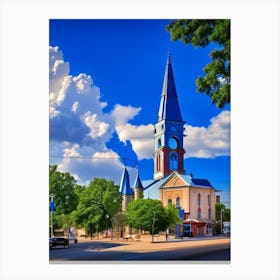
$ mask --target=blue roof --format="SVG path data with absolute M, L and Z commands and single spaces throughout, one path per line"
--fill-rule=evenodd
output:
M 174 121 L 183 122 L 177 95 L 174 78 L 171 64 L 170 60 L 170 56 L 168 53 L 168 57 L 165 72 L 164 79 L 160 104 L 158 115 L 158 123 L 162 120 L 167 120 Z
M 197 179 L 193 178 L 191 179 L 194 185 L 198 186 L 209 187 L 213 188 L 213 187 L 210 182 L 206 179 Z
M 135 184 L 134 182 L 134 187 L 137 188 L 143 189 L 144 188 L 140 179 L 139 172 L 136 177 Z
M 130 183 L 129 176 L 127 169 L 125 168 L 123 172 L 120 184 L 119 192 L 122 194 L 129 195 L 133 195 L 134 193 L 133 189 L 130 187 Z
M 144 198 L 157 199 L 159 199 L 159 187 L 165 183 L 170 176 L 170 175 L 166 177 L 159 180 L 152 180 L 144 182 L 143 181 L 144 186 L 144 190 L 143 192 Z
M 159 188 L 175 173 L 171 173 L 170 175 L 162 179 L 154 181 L 152 180 L 145 181 L 143 182 L 144 188 L 144 198 L 159 199 Z M 176 172 L 178 176 L 180 176 L 186 183 L 188 185 L 192 187 L 208 188 L 212 188 L 215 190 L 213 186 L 211 184 L 207 179 L 197 179 L 193 178 L 189 175 L 182 175 Z

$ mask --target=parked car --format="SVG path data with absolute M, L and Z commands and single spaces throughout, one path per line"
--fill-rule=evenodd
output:
M 50 249 L 57 246 L 64 246 L 64 248 L 69 247 L 69 239 L 64 237 L 50 237 L 49 240 L 49 247 Z

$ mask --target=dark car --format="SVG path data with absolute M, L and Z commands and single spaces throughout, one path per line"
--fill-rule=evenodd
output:
M 51 237 L 53 238 L 49 238 L 49 247 L 50 249 L 54 247 L 59 246 L 69 247 L 69 239 L 64 237 Z

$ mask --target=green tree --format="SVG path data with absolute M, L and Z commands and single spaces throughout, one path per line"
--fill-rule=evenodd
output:
M 212 42 L 214 42 L 216 47 L 209 55 L 212 60 L 209 64 L 207 64 L 203 70 L 206 76 L 202 77 L 198 77 L 196 81 L 197 91 L 200 93 L 206 93 L 212 100 L 212 104 L 216 103 L 217 108 L 221 108 L 225 106 L 225 104 L 230 103 L 230 19 L 206 20 L 194 19 L 192 20 L 174 20 L 169 23 L 166 28 L 169 32 L 173 41 L 179 40 L 186 44 L 191 44 L 195 47 L 201 46 L 202 47 L 208 46 Z
M 168 227 L 172 227 L 179 223 L 183 222 L 182 221 L 179 215 L 179 210 L 174 205 L 168 204 L 165 208 L 166 217 L 167 221 L 167 225 Z
M 161 202 L 162 201 L 150 199 L 139 199 L 131 202 L 128 206 L 126 210 L 127 223 L 133 228 L 148 231 L 152 234 L 153 233 L 158 233 L 158 232 L 166 229 L 168 224 L 167 225 L 166 213 Z
M 100 232 L 111 227 L 115 215 L 120 212 L 122 200 L 122 198 L 118 191 L 118 187 L 114 185 L 112 180 L 108 181 L 104 179 L 100 178 L 95 178 L 89 185 L 82 193 L 79 204 L 75 213 L 75 221 L 77 225 L 85 227 L 91 234 L 91 236 L 93 232 Z
M 224 204 L 220 203 L 216 203 L 215 205 L 216 223 L 216 231 L 220 233 L 221 231 L 221 224 L 220 226 L 221 218 L 221 213 L 222 215 L 222 220 L 223 222 L 228 221 L 230 221 L 230 208 L 226 208 L 226 206 Z
M 75 210 L 78 204 L 79 198 L 75 191 L 76 185 L 76 180 L 68 173 L 64 173 L 57 170 L 57 166 L 55 165 L 53 166 L 49 166 L 49 194 L 54 196 L 55 207 L 54 216 L 54 228 L 63 228 L 65 229 L 70 227 L 72 221 L 71 217 L 71 213 Z

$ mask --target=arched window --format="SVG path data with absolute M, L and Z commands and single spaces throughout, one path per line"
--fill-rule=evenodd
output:
M 155 159 L 156 161 L 156 168 L 155 166 L 156 170 L 155 169 L 156 172 L 160 171 L 160 154 L 158 154 Z
M 170 170 L 177 170 L 178 166 L 178 157 L 176 153 L 171 153 L 170 156 Z
M 176 207 L 180 207 L 180 197 L 177 197 L 176 200 Z
M 172 199 L 170 197 L 168 200 L 168 205 L 172 205 Z
M 199 192 L 198 197 L 198 207 L 202 206 L 201 205 L 201 194 Z
M 158 140 L 158 148 L 161 148 L 162 144 L 161 139 L 160 137 Z
M 170 137 L 168 143 L 169 148 L 173 149 L 177 149 L 178 145 L 178 141 L 176 137 Z

